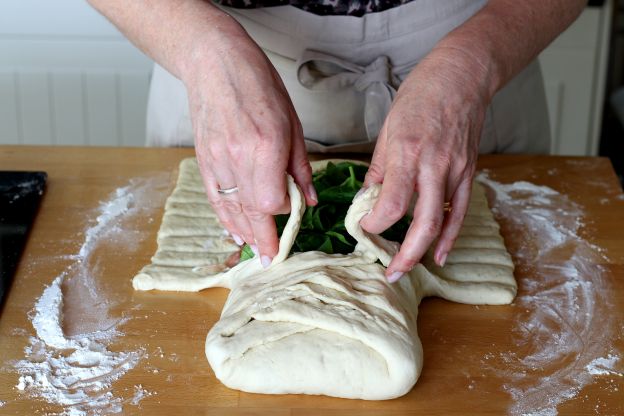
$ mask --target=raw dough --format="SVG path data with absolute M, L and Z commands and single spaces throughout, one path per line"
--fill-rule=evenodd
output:
M 384 277 L 384 268 L 398 249 L 398 244 L 364 232 L 358 222 L 372 207 L 379 194 L 380 187 L 372 186 L 354 200 L 345 220 L 346 229 L 359 243 L 350 255 L 330 255 L 319 252 L 298 253 L 288 256 L 305 209 L 303 196 L 290 177 L 288 184 L 292 212 L 281 238 L 279 252 L 268 269 L 263 269 L 257 257 L 244 262 L 223 273 L 215 274 L 201 267 L 222 259 L 228 252 L 221 239 L 209 207 L 196 196 L 202 189 L 195 160 L 182 161 L 178 185 L 169 200 L 158 239 L 159 247 L 152 264 L 145 267 L 132 281 L 136 290 L 171 290 L 196 291 L 212 287 L 226 287 L 231 290 L 220 319 L 209 332 L 206 341 L 206 355 L 217 377 L 228 387 L 256 393 L 302 393 L 374 400 L 395 398 L 407 393 L 414 385 L 421 371 L 423 355 L 416 325 L 419 302 L 426 296 L 437 296 L 453 301 L 472 304 L 506 304 L 512 301 L 516 293 L 512 262 L 488 206 L 483 188 L 475 183 L 468 214 L 455 248 L 449 255 L 444 269 L 435 265 L 430 254 L 410 274 L 395 284 L 388 284 Z M 208 247 L 220 247 L 218 252 Z

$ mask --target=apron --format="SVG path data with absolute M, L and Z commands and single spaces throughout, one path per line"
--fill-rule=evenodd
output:
M 319 16 L 291 6 L 284 6 L 253 9 L 238 9 L 219 6 L 237 20 L 266 53 L 284 82 L 302 124 L 308 152 L 372 152 L 379 132 L 399 85 L 418 62 L 449 32 L 467 20 L 486 4 L 488 0 L 413 0 L 406 4 L 377 13 L 366 14 L 362 17 L 346 16 Z M 496 94 L 487 110 L 479 149 L 480 153 L 548 153 L 550 148 L 550 133 L 544 86 L 538 61 L 529 65 Z M 193 146 L 193 134 L 185 85 L 156 64 L 151 82 L 147 116 L 147 146 Z

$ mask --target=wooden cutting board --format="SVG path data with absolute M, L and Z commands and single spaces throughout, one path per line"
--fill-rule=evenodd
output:
M 514 403 L 510 394 L 516 384 L 529 385 L 538 382 L 543 373 L 528 371 L 523 380 L 512 380 L 504 374 L 504 358 L 527 353 L 527 345 L 519 345 L 514 330 L 523 311 L 517 306 L 479 307 L 455 304 L 437 299 L 428 299 L 421 305 L 418 324 L 425 357 L 423 372 L 415 388 L 407 395 L 396 400 L 375 402 L 308 396 L 278 396 L 249 394 L 227 389 L 216 380 L 204 356 L 204 337 L 217 318 L 228 291 L 213 289 L 198 293 L 132 292 L 131 279 L 156 250 L 155 236 L 159 226 L 164 199 L 174 186 L 179 161 L 194 154 L 192 149 L 155 149 L 20 147 L 0 147 L 0 164 L 3 170 L 43 170 L 49 173 L 48 189 L 0 319 L 0 415 L 42 414 L 62 409 L 27 396 L 15 388 L 18 377 L 11 363 L 24 357 L 23 350 L 34 331 L 28 315 L 44 288 L 73 261 L 67 255 L 76 253 L 83 241 L 85 231 L 95 220 L 100 202 L 108 199 L 111 193 L 134 178 L 159 178 L 153 196 L 140 199 L 146 211 L 127 224 L 128 234 L 123 248 L 118 244 L 103 244 L 94 254 L 99 263 L 93 271 L 104 299 L 114 300 L 109 314 L 130 318 L 120 329 L 123 333 L 110 347 L 115 350 L 143 347 L 147 356 L 134 368 L 113 384 L 113 394 L 127 399 L 137 384 L 154 395 L 144 398 L 138 405 L 124 404 L 124 414 L 167 415 L 176 414 L 279 415 L 329 415 L 507 414 Z M 624 310 L 624 200 L 620 186 L 608 160 L 603 158 L 581 158 L 491 155 L 479 158 L 479 169 L 488 169 L 490 178 L 503 183 L 523 180 L 553 188 L 583 208 L 582 238 L 601 248 L 604 258 L 590 266 L 601 267 L 602 277 L 610 289 L 603 302 L 608 303 L 609 317 L 601 320 L 605 332 L 622 333 Z M 624 414 L 624 377 L 611 374 L 596 378 L 556 407 L 560 414 Z M 502 222 L 502 232 L 519 266 L 516 275 L 518 281 L 529 278 L 527 259 L 518 258 L 514 250 L 514 225 L 507 220 Z M 68 334 L 89 320 L 89 313 L 71 306 L 66 311 L 64 327 Z M 624 341 L 617 335 L 608 341 L 616 357 L 624 348 Z M 558 364 L 562 371 L 575 367 L 565 360 Z M 601 339 L 579 339 L 589 345 Z

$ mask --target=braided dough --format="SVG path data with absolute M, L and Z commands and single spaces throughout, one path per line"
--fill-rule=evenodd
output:
M 288 255 L 299 228 L 301 217 L 305 209 L 303 195 L 290 177 L 288 183 L 291 206 L 291 214 L 280 240 L 279 252 L 268 269 L 263 269 L 258 258 L 249 259 L 222 273 L 206 272 L 211 264 L 222 262 L 230 253 L 231 244 L 223 241 L 214 215 L 201 195 L 203 190 L 194 159 L 182 161 L 177 188 L 167 202 L 163 224 L 158 236 L 159 247 L 152 264 L 145 267 L 133 280 L 135 290 L 164 290 L 197 291 L 212 287 L 225 287 L 231 290 L 220 319 L 209 332 L 206 341 L 206 356 L 218 379 L 229 387 L 255 393 L 302 393 L 374 400 L 396 398 L 406 393 L 414 386 L 422 367 L 423 353 L 416 326 L 419 302 L 426 296 L 438 296 L 452 301 L 473 304 L 506 304 L 512 302 L 517 289 L 513 274 L 513 264 L 499 233 L 499 228 L 488 207 L 483 188 L 475 183 L 465 224 L 444 269 L 434 265 L 430 252 L 421 264 L 396 284 L 388 284 L 384 277 L 384 268 L 398 249 L 398 244 L 367 233 L 360 228 L 359 221 L 374 205 L 380 190 L 380 186 L 372 186 L 355 198 L 345 220 L 346 229 L 359 243 L 350 255 L 307 252 Z

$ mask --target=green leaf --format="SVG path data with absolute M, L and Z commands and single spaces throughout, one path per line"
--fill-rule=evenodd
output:
M 404 241 L 407 231 L 411 222 L 411 217 L 406 215 L 400 220 L 388 229 L 382 233 L 380 235 L 384 238 L 391 241 L 402 242 Z
M 332 231 L 340 232 L 345 231 L 346 233 L 346 228 L 344 223 L 344 219 L 340 219 L 333 224 L 331 228 Z
M 361 182 L 356 179 L 355 172 L 353 166 L 349 166 L 348 168 L 349 172 L 349 177 L 345 182 L 346 186 L 350 187 L 351 189 L 355 189 L 359 190 L 361 188 L 362 184 Z
M 337 239 L 344 244 L 351 246 L 353 246 L 355 245 L 350 242 L 349 242 L 343 234 L 333 231 L 330 230 L 325 232 L 325 235 L 336 238 Z
M 324 242 L 327 237 L 323 233 L 306 231 L 304 232 L 300 232 L 295 241 L 296 246 L 298 251 L 302 252 L 311 251 L 315 251 L 322 246 Z
M 318 193 L 318 199 L 319 203 L 351 203 L 355 195 L 359 189 L 351 189 L 341 185 L 337 185 L 326 189 Z
M 281 215 L 277 215 L 273 218 L 275 218 L 276 227 L 281 230 L 284 228 L 289 218 L 289 215 L 287 214 L 279 214 Z
M 318 247 L 318 251 L 324 252 L 328 254 L 333 254 L 334 252 L 330 237 L 326 237 L 326 238 L 322 245 Z
M 300 229 L 303 230 L 312 230 L 314 227 L 313 222 L 313 218 L 315 211 L 315 207 L 307 207 L 302 218 Z
M 312 216 L 312 220 L 313 228 L 317 230 L 322 231 L 324 228 L 323 223 L 321 220 L 321 215 L 320 217 L 322 207 L 320 207 L 315 210 L 314 209 L 314 214 Z
M 337 253 L 346 254 L 351 253 L 356 242 L 348 233 L 344 225 L 344 220 L 348 209 L 356 193 L 360 190 L 368 168 L 361 164 L 349 162 L 328 162 L 324 170 L 313 173 L 313 183 L 319 197 L 319 203 L 314 207 L 307 207 L 302 218 L 300 230 L 293 245 L 293 251 L 322 251 L 328 253 Z M 403 241 L 411 220 L 409 217 L 405 217 L 382 234 L 385 238 L 395 241 Z M 275 219 L 278 235 L 281 236 L 289 216 L 285 215 L 276 215 Z M 241 261 L 255 256 L 248 245 L 244 245 L 241 254 Z
M 245 244 L 241 250 L 241 253 L 239 262 L 240 262 L 253 258 L 255 255 L 248 244 Z

